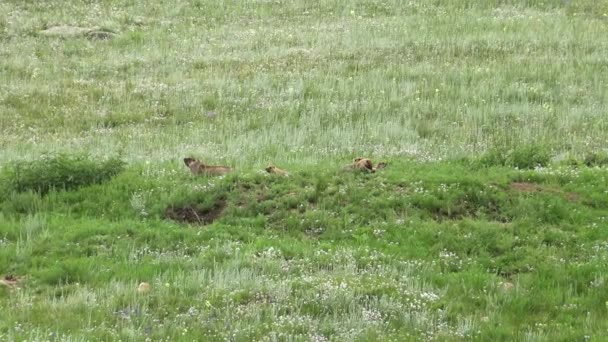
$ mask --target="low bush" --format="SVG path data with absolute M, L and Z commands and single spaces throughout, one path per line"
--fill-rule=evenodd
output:
M 479 163 L 483 166 L 506 166 L 515 167 L 521 169 L 532 169 L 539 166 L 543 167 L 548 165 L 551 160 L 551 155 L 549 150 L 541 146 L 535 145 L 528 145 L 513 149 L 504 149 L 496 148 L 489 151 L 479 159 Z
M 93 159 L 86 155 L 77 155 L 58 154 L 54 155 L 44 155 L 40 159 L 15 162 L 5 167 L 0 174 L 3 187 L 8 191 L 4 193 L 32 191 L 44 195 L 53 189 L 62 190 L 71 190 L 85 186 L 104 182 L 123 171 L 125 164 L 121 159 L 115 157 L 104 160 Z

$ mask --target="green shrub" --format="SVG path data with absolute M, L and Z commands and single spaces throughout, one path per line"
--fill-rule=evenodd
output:
M 84 186 L 101 183 L 110 179 L 124 169 L 125 163 L 118 158 L 112 158 L 102 161 L 96 160 L 84 155 L 75 155 L 58 154 L 56 155 L 46 155 L 34 160 L 16 162 L 4 168 L 0 176 L 3 186 L 10 192 L 22 192 L 31 191 L 44 195 L 53 189 L 64 190 L 72 190 Z
M 585 156 L 584 163 L 585 165 L 590 167 L 597 166 L 608 166 L 608 153 L 600 151 L 601 152 L 597 152 L 591 153 Z
M 43 206 L 43 202 L 40 196 L 36 193 L 31 191 L 19 193 L 11 193 L 5 194 L 6 197 L 1 198 L 0 205 L 0 212 L 6 214 L 10 213 L 27 214 L 33 214 L 39 211 Z
M 534 145 L 529 145 L 511 151 L 507 159 L 507 165 L 510 166 L 516 167 L 520 169 L 532 169 L 538 166 L 544 166 L 548 165 L 551 159 L 551 156 L 548 150 L 540 146 Z
M 480 157 L 477 163 L 483 166 L 506 166 L 507 162 L 508 151 L 501 149 L 495 148 L 490 150 Z
M 483 166 L 506 166 L 515 167 L 521 169 L 532 169 L 539 166 L 544 166 L 548 165 L 551 159 L 551 154 L 546 148 L 536 145 L 528 145 L 511 150 L 496 148 L 489 151 L 479 159 L 479 163 Z

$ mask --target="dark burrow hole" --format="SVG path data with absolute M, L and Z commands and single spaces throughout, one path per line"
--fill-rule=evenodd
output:
M 210 224 L 221 216 L 226 206 L 226 200 L 218 200 L 212 208 L 202 209 L 195 204 L 191 204 L 182 206 L 170 206 L 165 211 L 164 217 L 181 223 L 185 223 L 201 225 L 205 225 Z

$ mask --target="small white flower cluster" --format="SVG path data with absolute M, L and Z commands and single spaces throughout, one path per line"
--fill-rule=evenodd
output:
M 552 176 L 568 177 L 573 178 L 579 178 L 581 173 L 580 169 L 568 166 L 548 167 L 544 167 L 538 166 L 534 168 L 534 172 L 541 174 Z
M 148 194 L 146 192 L 142 191 L 137 191 L 139 192 L 134 192 L 130 200 L 131 207 L 143 217 L 147 217 L 148 213 L 146 209 L 147 205 Z
M 386 230 L 382 229 L 374 229 L 373 233 L 376 237 L 380 237 L 386 233 Z
M 440 263 L 444 266 L 453 269 L 461 270 L 465 265 L 469 264 L 473 260 L 470 258 L 462 259 L 455 253 L 444 249 L 439 253 Z
M 421 194 L 426 194 L 430 192 L 424 187 L 424 186 L 422 181 L 416 181 L 412 183 L 411 184 L 411 185 L 413 188 L 414 193 Z
M 200 245 L 193 247 L 188 246 L 180 242 L 176 243 L 172 249 L 153 249 L 148 246 L 145 246 L 139 249 L 134 249 L 130 251 L 128 259 L 133 262 L 138 262 L 142 260 L 146 257 L 151 257 L 153 263 L 161 263 L 173 260 L 178 260 L 186 262 L 192 261 L 194 255 L 204 254 L 209 248 L 208 246 Z
M 272 246 L 259 253 L 259 257 L 263 258 L 272 259 L 277 259 L 282 258 L 282 252 L 278 249 L 276 249 Z
M 375 309 L 366 308 L 362 308 L 362 317 L 364 321 L 370 323 L 375 324 L 382 323 L 384 318 L 382 314 L 382 313 Z

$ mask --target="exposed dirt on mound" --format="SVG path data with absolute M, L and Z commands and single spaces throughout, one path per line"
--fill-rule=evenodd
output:
M 12 289 L 15 288 L 19 288 L 19 286 L 22 282 L 24 278 L 22 277 L 11 275 L 6 275 L 0 278 L 0 284 Z
M 572 202 L 576 202 L 579 198 L 577 194 L 570 192 L 563 192 L 559 190 L 543 186 L 535 183 L 525 182 L 514 182 L 510 184 L 510 188 L 517 191 L 522 192 L 530 193 L 535 192 L 542 193 L 542 192 L 554 194 L 563 195 L 568 201 Z
M 541 191 L 541 187 L 538 184 L 525 182 L 512 182 L 510 186 L 512 189 L 517 190 L 523 192 L 532 192 Z
M 116 34 L 111 31 L 102 29 L 98 27 L 81 27 L 65 25 L 61 25 L 48 28 L 39 32 L 40 35 L 48 37 L 70 38 L 81 37 L 86 37 L 92 40 L 105 40 L 113 38 Z
M 164 217 L 178 222 L 202 225 L 210 224 L 222 215 L 222 213 L 226 206 L 225 200 L 219 200 L 211 209 L 200 209 L 194 204 L 177 207 L 168 207 L 165 211 Z

